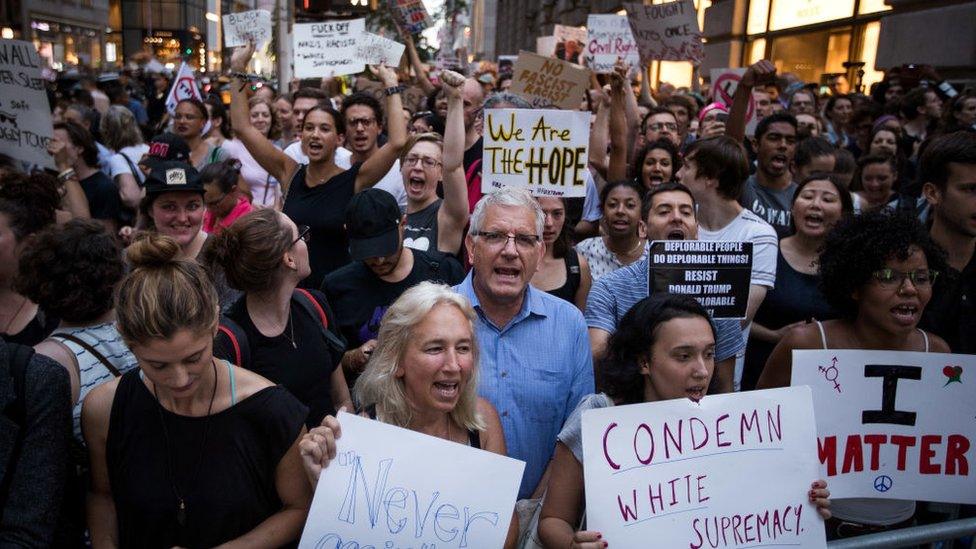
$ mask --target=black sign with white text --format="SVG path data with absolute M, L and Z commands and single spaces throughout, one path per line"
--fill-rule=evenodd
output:
M 753 257 L 752 242 L 705 241 L 695 240 L 652 241 L 649 258 L 649 289 L 653 292 L 689 295 L 696 298 L 715 319 L 741 319 L 746 317 Z

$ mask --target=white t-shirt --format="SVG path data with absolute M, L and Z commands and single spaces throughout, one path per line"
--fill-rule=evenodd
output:
M 384 177 L 374 185 L 374 188 L 382 189 L 393 195 L 396 199 L 401 211 L 406 211 L 407 197 L 403 184 L 402 175 L 400 171 L 400 163 L 398 158 Z M 308 164 L 308 158 L 301 149 L 301 141 L 295 141 L 284 150 L 285 154 L 300 164 Z M 351 157 L 352 153 L 344 147 L 338 147 L 335 153 L 335 164 L 341 168 L 348 169 L 352 166 Z
M 765 286 L 771 289 L 775 284 L 778 248 L 778 239 L 774 228 L 747 208 L 743 208 L 741 212 L 726 226 L 716 231 L 711 231 L 699 226 L 699 239 L 705 241 L 732 241 L 751 242 L 753 246 L 753 260 L 751 280 L 751 284 Z
M 140 185 L 144 180 L 144 175 L 138 168 L 138 163 L 144 155 L 148 153 L 149 149 L 148 145 L 144 143 L 123 148 L 117 153 L 110 157 L 108 175 L 114 180 L 116 176 L 124 174 L 133 174 Z M 136 173 L 133 173 L 130 163 L 136 167 Z

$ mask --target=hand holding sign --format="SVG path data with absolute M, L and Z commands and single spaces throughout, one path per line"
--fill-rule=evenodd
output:
M 245 45 L 235 48 L 232 54 L 230 63 L 232 72 L 245 72 L 248 64 L 253 56 L 255 49 L 255 45 L 252 41 L 248 41 Z
M 378 65 L 371 65 L 370 70 L 379 77 L 384 86 L 388 88 L 396 87 L 399 83 L 396 71 L 392 69 L 385 64 L 380 64 Z
M 260 45 L 270 40 L 272 33 L 271 13 L 266 10 L 253 10 L 244 12 L 228 14 L 223 16 L 224 45 L 229 48 L 239 46 L 251 41 Z
M 341 428 L 336 417 L 328 415 L 323 420 L 321 425 L 312 429 L 303 436 L 299 444 L 299 448 L 303 466 L 310 482 L 313 486 L 317 483 L 321 473 L 336 456 L 336 441 L 341 435 Z M 341 407 L 339 412 L 346 412 L 345 407 Z

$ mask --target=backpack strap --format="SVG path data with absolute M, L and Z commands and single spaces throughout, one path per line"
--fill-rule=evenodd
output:
M 145 186 L 144 178 L 146 178 L 141 171 L 136 166 L 130 158 L 123 152 L 118 153 L 124 158 L 128 165 L 132 174 L 140 188 Z
M 223 353 L 215 352 L 220 358 L 228 359 L 232 359 L 236 365 L 246 369 L 250 369 L 250 350 L 246 334 L 238 324 L 225 315 L 221 315 L 218 327 L 218 333 L 215 339 L 215 343 L 217 343 L 222 334 L 229 344 L 231 348 L 221 347 Z
M 323 307 L 307 289 L 296 287 L 292 297 L 313 319 L 318 318 L 320 322 L 321 332 L 327 343 L 335 352 L 341 355 L 346 349 L 346 344 L 342 339 L 329 330 L 329 326 L 328 315 Z
M 62 333 L 52 334 L 51 338 L 56 338 L 73 342 L 78 345 L 91 354 L 109 370 L 114 377 L 121 377 L 121 372 L 101 353 L 94 347 L 87 342 L 72 334 Z

